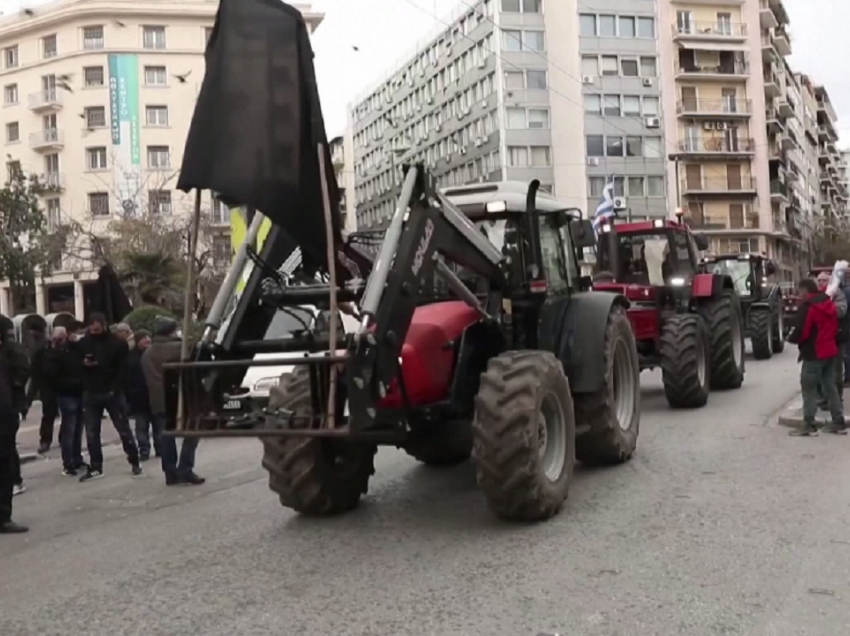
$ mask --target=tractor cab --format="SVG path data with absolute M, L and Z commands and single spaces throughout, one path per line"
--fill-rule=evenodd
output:
M 725 255 L 714 255 L 705 257 L 702 262 L 706 272 L 730 276 L 743 303 L 749 300 L 766 300 L 773 288 L 769 283 L 768 278 L 776 273 L 776 267 L 773 261 L 761 255 L 755 254 L 729 254 Z

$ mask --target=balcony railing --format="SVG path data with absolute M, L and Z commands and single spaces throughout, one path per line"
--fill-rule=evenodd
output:
M 30 134 L 29 140 L 31 149 L 52 148 L 56 148 L 64 145 L 64 136 L 62 130 L 55 129 L 43 129 L 42 131 Z
M 760 5 L 760 26 L 764 29 L 769 29 L 779 27 L 779 21 L 768 0 L 761 0 Z
M 745 139 L 718 137 L 719 138 L 699 139 L 688 139 L 680 140 L 679 145 L 679 150 L 684 153 L 695 154 L 748 154 L 754 152 L 755 144 L 754 139 Z
M 695 218 L 689 223 L 693 228 L 711 232 L 734 232 L 742 230 L 759 229 L 759 216 L 757 212 L 745 210 L 743 213 L 734 213 L 730 210 L 726 219 L 715 216 L 707 218 Z
M 788 189 L 787 184 L 777 179 L 775 179 L 770 181 L 770 189 L 771 197 L 775 199 L 783 199 L 787 201 L 788 195 Z
M 791 55 L 792 51 L 791 44 L 791 35 L 785 28 L 775 30 L 773 40 L 774 46 L 780 55 L 785 56 Z
M 28 104 L 30 109 L 35 110 L 42 110 L 56 108 L 61 108 L 63 104 L 63 90 L 59 88 L 53 88 L 32 93 L 28 97 Z
M 724 77 L 731 76 L 748 76 L 750 73 L 750 67 L 748 62 L 744 61 L 738 61 L 731 63 L 723 63 L 715 65 L 693 65 L 679 64 L 678 75 L 697 75 L 706 78 L 713 76 L 720 76 Z
M 38 179 L 41 186 L 47 190 L 55 191 L 56 190 L 61 190 L 65 188 L 65 183 L 64 174 L 59 172 L 48 172 L 38 176 Z
M 672 29 L 674 37 L 678 36 L 699 37 L 710 39 L 720 38 L 741 39 L 747 37 L 747 23 L 719 22 L 691 22 L 687 24 L 676 24 L 672 25 Z
M 756 187 L 755 179 L 743 176 L 735 180 L 731 180 L 723 177 L 704 177 L 698 182 L 686 179 L 683 182 L 682 188 L 684 192 L 697 193 L 695 192 L 707 193 L 740 192 L 755 191 Z
M 751 115 L 752 109 L 752 104 L 751 100 L 743 99 L 708 99 L 686 98 L 677 102 L 677 112 L 680 114 L 695 115 L 704 114 L 714 116 L 720 115 L 733 116 L 741 116 L 745 117 Z

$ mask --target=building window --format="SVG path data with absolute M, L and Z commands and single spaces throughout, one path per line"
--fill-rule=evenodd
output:
M 645 187 L 644 185 L 645 181 L 644 177 L 628 177 L 628 196 L 633 197 L 645 197 Z
M 636 24 L 635 17 L 629 16 L 619 16 L 619 37 L 635 38 L 636 34 Z
M 61 224 L 61 216 L 60 199 L 56 198 L 51 198 L 46 200 L 47 219 L 49 232 L 54 232 Z
M 584 36 L 595 37 L 597 34 L 597 29 L 596 16 L 593 14 L 580 14 L 580 35 Z
M 503 49 L 507 51 L 522 51 L 522 35 L 521 31 L 511 30 L 503 30 Z
M 101 106 L 96 106 L 94 107 L 89 107 L 85 108 L 84 112 L 87 125 L 88 128 L 101 128 L 106 126 L 106 116 L 105 107 Z
M 205 46 L 207 46 L 208 45 L 213 32 L 213 28 L 211 27 L 204 27 L 204 38 Z
M 661 197 L 665 196 L 664 187 L 664 179 L 660 176 L 649 176 L 647 179 L 647 195 L 651 197 Z
M 611 117 L 619 117 L 621 113 L 620 106 L 620 95 L 605 95 L 603 98 L 603 115 Z
M 90 67 L 84 67 L 84 83 L 86 87 L 99 87 L 104 86 L 104 72 L 102 66 L 94 66 Z
M 162 215 L 171 214 L 172 210 L 172 202 L 171 191 L 165 190 L 153 190 L 149 192 L 149 213 L 152 215 Z
M 584 104 L 585 112 L 592 114 L 599 115 L 601 112 L 601 97 L 597 94 L 584 94 Z
M 507 129 L 524 129 L 527 127 L 526 112 L 525 108 L 506 108 Z
M 94 147 L 86 149 L 87 157 L 87 166 L 88 170 L 93 171 L 103 170 L 107 169 L 107 151 L 105 147 Z
M 605 187 L 606 183 L 606 177 L 589 177 L 589 196 L 594 198 L 601 197 Z
M 643 156 L 642 138 L 638 136 L 628 136 L 626 139 L 626 157 L 639 157 Z
M 166 48 L 165 26 L 145 26 L 143 29 L 143 48 L 148 49 L 154 49 L 161 50 Z
M 508 71 L 505 73 L 506 85 L 506 90 L 523 90 L 525 87 L 524 75 L 522 71 Z
M 12 122 L 7 124 L 6 125 L 6 144 L 16 143 L 20 141 L 20 137 L 19 122 Z
M 548 81 L 547 72 L 544 70 L 529 70 L 526 72 L 527 78 L 527 88 L 533 90 L 544 90 L 548 88 Z
M 94 192 L 88 194 L 89 211 L 93 217 L 102 217 L 109 216 L 109 193 L 103 192 Z
M 642 38 L 655 38 L 655 20 L 651 17 L 638 17 L 638 36 Z
M 648 158 L 659 158 L 663 157 L 662 137 L 644 137 L 644 156 Z
M 549 113 L 548 109 L 542 109 L 530 108 L 528 111 L 528 127 L 531 129 L 547 129 L 550 127 L 549 118 Z
M 83 28 L 84 50 L 98 50 L 104 48 L 104 37 L 103 26 L 88 26 Z
M 168 110 L 167 106 L 161 105 L 154 106 L 146 106 L 146 124 L 149 126 L 157 126 L 161 127 L 168 126 Z
M 9 84 L 4 87 L 4 103 L 7 105 L 18 104 L 18 91 L 17 84 Z
M 551 166 L 552 162 L 551 157 L 551 148 L 548 146 L 531 146 L 531 166 Z
M 603 37 L 616 37 L 616 23 L 615 16 L 611 15 L 599 15 L 599 35 Z
M 168 146 L 149 146 L 147 149 L 148 167 L 155 170 L 162 169 L 166 169 L 170 168 L 170 151 Z
M 621 61 L 622 75 L 625 77 L 639 77 L 638 61 L 635 59 L 622 59 Z
M 222 267 L 229 266 L 231 259 L 231 244 L 230 237 L 224 236 L 217 236 L 213 238 L 213 262 L 215 266 Z
M 641 112 L 640 105 L 640 96 L 635 96 L 627 95 L 623 97 L 623 115 L 628 117 L 633 116 L 640 116 Z
M 591 76 L 591 77 L 599 75 L 599 57 L 594 55 L 592 56 L 582 56 L 581 61 L 581 69 L 582 75 Z
M 528 167 L 528 148 L 523 146 L 522 147 L 517 146 L 513 147 L 508 147 L 509 166 L 514 167 Z
M 42 57 L 46 59 L 56 57 L 58 53 L 56 35 L 50 35 L 42 38 L 41 43 Z
M 7 183 L 11 182 L 11 181 L 15 176 L 20 175 L 22 170 L 20 161 L 14 160 L 7 162 Z
M 613 56 L 603 55 L 601 58 L 601 71 L 603 76 L 615 76 L 619 75 L 619 62 L 617 56 Z M 636 67 L 636 61 L 635 63 L 635 69 Z
M 545 35 L 543 31 L 523 31 L 522 39 L 523 51 L 541 52 L 545 51 Z
M 216 197 L 212 197 L 211 202 L 211 223 L 217 225 L 227 225 L 230 221 L 230 213 L 228 208 Z
M 644 96 L 643 99 L 643 112 L 644 116 L 650 116 L 657 117 L 659 114 L 659 97 L 654 97 Z
M 541 13 L 542 5 L 542 0 L 501 0 L 502 12 L 506 12 Z
M 166 68 L 163 66 L 146 66 L 144 70 L 145 76 L 145 85 L 150 87 L 153 86 L 167 86 L 167 79 Z
M 606 137 L 606 157 L 624 157 L 624 143 L 622 137 L 610 135 Z
M 586 139 L 587 153 L 587 157 L 604 157 L 604 135 L 587 135 Z
M 640 59 L 641 77 L 657 77 L 657 66 L 655 57 L 641 57 Z
M 19 63 L 19 54 L 17 46 L 12 46 L 4 49 L 4 64 L 5 68 L 9 69 L 18 67 Z

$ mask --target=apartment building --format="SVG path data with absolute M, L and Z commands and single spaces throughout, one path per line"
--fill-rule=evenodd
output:
M 838 138 L 837 123 L 838 119 L 826 88 L 818 85 L 815 89 L 817 105 L 817 116 L 819 140 L 819 162 L 821 167 L 820 192 L 820 211 L 823 218 L 825 227 L 835 229 L 847 223 L 847 212 L 848 192 L 841 178 L 843 169 L 841 155 L 837 147 Z
M 203 53 L 213 26 L 218 3 L 214 0 L 62 0 L 0 19 L 0 100 L 0 138 L 9 168 L 40 175 L 51 191 L 42 201 L 50 227 L 72 218 L 95 234 L 105 234 L 110 221 L 145 212 L 164 215 L 188 213 L 194 199 L 174 190 L 187 132 L 205 69 Z M 88 287 L 96 277 L 96 269 L 88 259 L 63 258 L 36 286 L 35 309 L 41 315 L 64 310 L 84 317 Z M 217 247 L 223 256 L 229 256 L 229 212 L 205 194 L 204 206 L 224 231 Z M 11 314 L 17 304 L 10 296 L 8 281 L 0 281 L 0 313 Z M 323 18 L 306 5 L 299 5 L 312 31 Z
M 539 179 L 543 190 L 554 194 L 567 205 L 586 208 L 588 200 L 579 41 L 577 11 L 575 2 L 546 2 L 539 0 L 481 0 L 462 3 L 455 13 L 440 23 L 440 29 L 401 61 L 394 70 L 355 101 L 350 108 L 354 155 L 355 195 L 358 228 L 383 227 L 392 214 L 404 163 L 426 164 L 441 187 L 486 181 Z
M 337 183 L 340 190 L 340 212 L 342 219 L 342 225 L 346 232 L 350 232 L 356 230 L 356 219 L 354 205 L 355 198 L 354 189 L 353 152 L 353 140 L 350 127 L 344 135 L 336 137 L 329 141 L 329 145 Z

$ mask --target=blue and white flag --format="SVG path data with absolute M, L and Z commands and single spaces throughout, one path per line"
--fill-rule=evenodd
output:
M 593 225 L 595 229 L 604 222 L 616 216 L 614 201 L 614 180 L 612 177 L 603 189 L 593 220 Z

